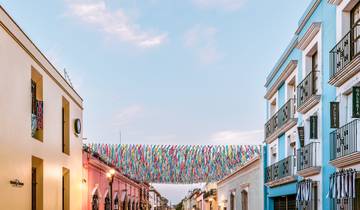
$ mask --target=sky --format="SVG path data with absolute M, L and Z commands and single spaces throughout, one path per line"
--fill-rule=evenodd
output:
M 66 69 L 74 87 L 84 100 L 84 136 L 87 142 L 121 143 L 132 144 L 260 144 L 263 137 L 263 128 L 265 121 L 265 78 L 291 39 L 297 27 L 298 21 L 311 0 L 279 0 L 275 1 L 257 0 L 149 0 L 145 1 L 131 0 L 35 0 L 31 1 L 9 0 L 0 0 L 1 4 L 33 41 L 59 70 Z M 173 203 L 177 203 L 192 186 L 156 185 Z

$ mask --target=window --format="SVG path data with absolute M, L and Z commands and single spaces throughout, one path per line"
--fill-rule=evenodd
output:
M 360 209 L 360 178 L 357 178 L 356 181 L 356 194 L 355 199 L 341 199 L 335 200 L 334 198 L 333 205 L 333 210 L 356 210 Z
M 69 169 L 65 168 L 63 168 L 62 171 L 63 175 L 62 173 L 62 210 L 69 210 L 70 208 L 70 173 Z
M 248 192 L 245 190 L 244 189 L 241 193 L 241 200 L 242 210 L 248 210 Z
M 233 190 L 230 194 L 230 210 L 235 210 L 235 193 Z
M 68 155 L 70 155 L 70 134 L 69 129 L 70 131 L 70 122 L 69 117 L 70 119 L 69 112 L 69 103 L 63 96 L 62 101 L 62 152 Z
M 105 210 L 110 210 L 111 208 L 111 199 L 109 194 L 109 190 L 106 194 L 105 198 L 104 207 Z
M 34 69 L 32 69 L 31 72 L 31 133 L 32 137 L 40 141 L 43 141 L 43 107 L 43 80 L 41 74 Z
M 276 99 L 274 99 L 270 104 L 270 112 L 269 119 L 274 115 L 277 109 Z
M 31 176 L 32 174 L 31 197 L 32 210 L 43 210 L 43 160 L 39 158 L 33 156 L 32 159 L 32 171 Z
M 312 83 L 312 94 L 317 94 L 319 85 L 320 85 L 318 79 L 318 74 L 315 72 L 319 71 L 318 66 L 318 52 L 316 51 L 312 54 L 311 59 L 311 71 L 313 72 Z
M 274 200 L 274 209 L 279 210 L 296 210 L 296 196 L 294 195 L 287 195 L 289 196 L 285 196 L 275 197 Z
M 352 52 L 353 56 L 357 56 L 360 51 L 360 30 L 359 26 L 360 20 L 360 4 L 358 3 L 351 11 L 351 28 L 354 29 L 352 33 L 353 48 Z
M 117 191 L 114 197 L 114 210 L 119 210 L 119 201 L 118 194 Z
M 92 197 L 92 210 L 99 210 L 99 196 L 97 188 L 96 190 Z

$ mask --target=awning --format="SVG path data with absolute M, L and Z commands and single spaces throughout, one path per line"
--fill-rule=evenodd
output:
M 356 194 L 356 179 L 357 171 L 354 169 L 350 169 L 346 170 L 342 170 L 338 172 L 333 173 L 330 177 L 330 181 L 329 190 L 327 197 L 329 197 L 332 199 L 342 199 L 355 198 Z

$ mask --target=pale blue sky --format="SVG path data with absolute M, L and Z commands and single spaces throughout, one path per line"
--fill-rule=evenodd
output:
M 3 6 L 50 60 L 60 69 L 66 68 L 76 89 L 84 99 L 84 135 L 91 141 L 99 141 L 113 143 L 119 143 L 119 130 L 122 129 L 122 143 L 175 144 L 201 144 L 256 143 L 262 141 L 265 110 L 263 97 L 265 78 L 294 34 L 298 20 L 311 0 L 183 0 L 173 1 L 159 0 L 137 1 L 109 0 L 36 0 L 32 1 L 8 0 L 0 0 Z M 174 202 L 178 201 L 184 194 L 170 190 L 174 188 L 161 187 L 160 191 L 169 192 L 167 196 Z

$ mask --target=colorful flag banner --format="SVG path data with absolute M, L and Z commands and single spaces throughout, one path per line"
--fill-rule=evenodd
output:
M 113 165 L 122 173 L 138 181 L 145 181 L 151 183 L 181 183 L 186 184 L 191 183 L 208 182 L 217 181 L 234 172 L 237 168 L 256 156 L 260 155 L 260 146 L 250 145 L 171 145 L 138 145 L 116 144 L 106 144 L 93 143 L 83 146 L 90 152 L 98 156 L 109 164 Z

